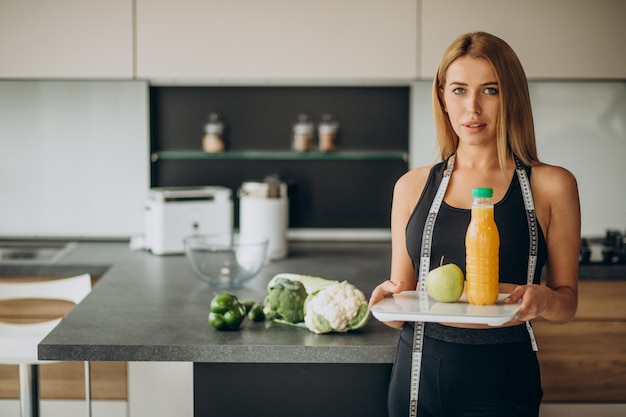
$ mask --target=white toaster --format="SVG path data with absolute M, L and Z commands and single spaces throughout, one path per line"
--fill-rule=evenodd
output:
M 159 255 L 184 253 L 184 238 L 196 234 L 227 234 L 232 233 L 233 225 L 233 208 L 232 193 L 230 189 L 219 186 L 206 186 L 204 187 L 168 187 L 152 188 L 149 192 L 145 208 L 145 225 L 144 246 L 154 254 Z

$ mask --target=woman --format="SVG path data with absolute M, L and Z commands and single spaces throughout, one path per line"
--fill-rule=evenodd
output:
M 510 294 L 505 303 L 521 303 L 517 316 L 501 327 L 452 323 L 424 323 L 418 395 L 411 396 L 411 362 L 415 323 L 386 323 L 402 329 L 389 388 L 389 412 L 391 417 L 409 415 L 409 399 L 417 397 L 418 416 L 537 416 L 542 394 L 538 364 L 529 320 L 539 317 L 554 323 L 565 323 L 574 317 L 577 307 L 577 282 L 580 233 L 580 210 L 576 180 L 568 170 L 540 162 L 537 156 L 531 107 L 526 77 L 515 52 L 500 38 L 478 31 L 460 36 L 447 49 L 439 66 L 433 86 L 433 101 L 441 162 L 433 166 L 413 169 L 402 176 L 394 187 L 392 214 L 392 259 L 390 279 L 377 286 L 371 295 L 370 306 L 395 293 L 416 289 L 425 221 L 447 169 L 452 168 L 432 231 L 430 269 L 435 268 L 443 255 L 446 263 L 454 263 L 465 269 L 465 232 L 470 220 L 472 187 L 491 187 L 494 193 L 495 216 L 500 235 L 500 293 Z M 531 195 L 534 209 L 525 207 L 526 195 Z M 540 286 L 540 277 L 545 264 L 546 284 Z M 522 192 L 526 179 L 530 188 Z

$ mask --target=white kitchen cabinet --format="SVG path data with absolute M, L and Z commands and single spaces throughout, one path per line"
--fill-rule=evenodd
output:
M 230 2 L 225 0 L 136 0 L 137 77 L 155 80 L 161 79 L 188 82 L 199 80 L 220 81 L 297 80 L 383 80 L 414 79 L 417 72 L 418 0 L 395 0 L 390 3 L 377 0 L 346 0 L 339 2 L 331 0 L 305 1 L 279 0 Z
M 24 238 L 123 238 L 143 232 L 145 196 L 150 186 L 148 100 L 148 84 L 141 81 L 63 80 L 0 81 L 0 194 L 1 198 L 0 235 Z
M 626 39 L 626 27 L 624 20 L 626 13 L 626 3 L 622 0 L 550 0 L 503 1 L 497 0 L 478 0 L 470 2 L 463 0 L 422 0 L 422 4 L 421 73 L 422 78 L 432 78 L 446 47 L 461 33 L 480 30 L 490 32 L 504 39 L 515 49 L 523 64 L 530 79 L 626 79 L 626 55 L 623 50 Z
M 193 417 L 194 412 L 193 385 L 193 363 L 189 362 L 128 362 L 128 373 L 129 417 Z
M 0 4 L 0 78 L 25 79 L 64 79 L 77 78 L 130 79 L 133 75 L 133 13 L 132 0 L 2 0 Z

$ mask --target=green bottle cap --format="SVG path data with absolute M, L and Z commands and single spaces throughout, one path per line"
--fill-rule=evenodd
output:
M 473 188 L 472 191 L 472 197 L 475 198 L 492 198 L 493 196 L 493 189 L 491 188 Z

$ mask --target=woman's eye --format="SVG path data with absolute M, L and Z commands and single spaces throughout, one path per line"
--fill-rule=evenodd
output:
M 491 87 L 484 89 L 485 94 L 490 95 L 494 95 L 498 94 L 498 90 L 495 88 Z
M 453 94 L 458 95 L 462 94 L 466 91 L 462 88 L 459 87 L 455 88 L 452 91 Z

